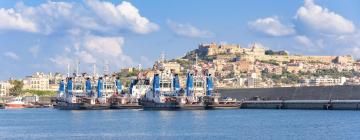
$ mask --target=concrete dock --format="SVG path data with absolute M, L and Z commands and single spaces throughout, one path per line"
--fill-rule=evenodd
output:
M 261 101 L 239 101 L 238 104 L 240 104 L 240 108 L 245 109 L 304 109 L 325 110 L 360 110 L 360 100 L 265 100 Z

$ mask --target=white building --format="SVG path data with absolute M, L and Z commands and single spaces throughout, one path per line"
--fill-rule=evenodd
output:
M 301 86 L 327 86 L 340 85 L 344 85 L 345 81 L 346 83 L 346 79 L 345 77 L 335 78 L 331 78 L 326 76 L 324 77 L 319 77 L 308 79 L 306 79 L 300 80 Z
M 36 72 L 34 75 L 25 77 L 25 78 L 23 81 L 24 84 L 23 89 L 34 90 L 47 90 L 54 91 L 58 90 L 58 81 L 62 79 L 62 76 L 59 74 L 55 74 L 55 75 L 51 73 L 49 74 L 45 74 L 41 72 Z
M 9 89 L 11 88 L 11 84 L 9 82 L 5 81 L 0 81 L 0 96 L 8 96 L 9 94 Z

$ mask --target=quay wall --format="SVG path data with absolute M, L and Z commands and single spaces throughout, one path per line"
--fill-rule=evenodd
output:
M 301 87 L 286 87 L 264 88 L 251 88 L 229 89 L 218 89 L 222 96 L 235 98 L 239 100 L 253 100 L 256 98 L 263 100 L 331 100 L 329 99 L 336 100 L 360 100 L 360 85 L 352 86 L 323 86 Z

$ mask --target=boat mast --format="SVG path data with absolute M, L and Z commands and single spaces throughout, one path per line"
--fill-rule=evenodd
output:
M 103 71 L 103 75 L 104 75 L 108 74 L 109 70 L 109 66 L 107 60 L 104 65 Z
M 96 77 L 96 64 L 94 62 L 93 67 L 93 77 Z
M 79 74 L 79 66 L 80 62 L 81 61 L 77 60 L 76 67 L 76 76 L 80 75 Z
M 67 77 L 70 77 L 70 64 L 67 64 Z

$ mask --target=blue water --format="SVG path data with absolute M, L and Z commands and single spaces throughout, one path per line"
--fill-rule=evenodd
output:
M 78 140 L 112 140 L 141 139 L 152 140 L 161 139 L 182 140 L 201 139 L 208 140 L 231 139 L 275 139 L 279 140 L 300 139 L 319 139 L 323 140 L 334 139 L 360 139 L 360 111 L 354 111 L 297 110 L 221 110 L 195 111 L 153 111 L 131 110 L 80 111 L 64 111 L 53 109 L 29 109 L 7 110 L 0 110 L 0 140 L 17 140 L 21 139 L 28 140 L 67 140 L 71 139 Z

